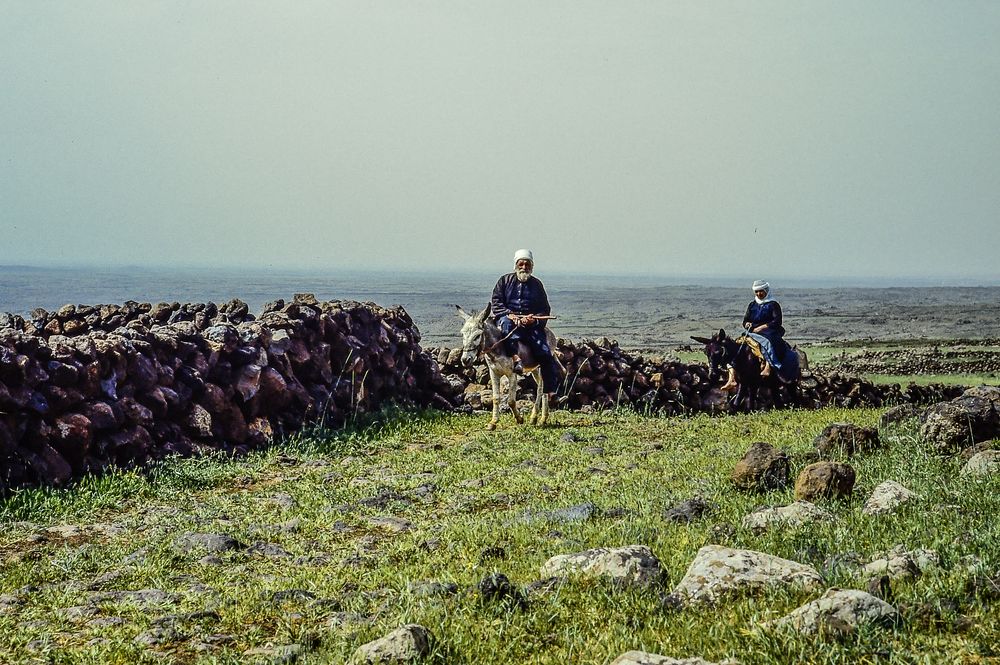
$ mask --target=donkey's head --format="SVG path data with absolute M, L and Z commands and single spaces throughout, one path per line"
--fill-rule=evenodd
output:
M 718 333 L 709 338 L 696 336 L 692 336 L 691 339 L 705 345 L 704 351 L 708 360 L 710 381 L 715 381 L 720 374 L 722 369 L 730 360 L 727 356 L 729 352 L 726 342 L 730 340 L 726 335 L 724 329 L 720 329 Z
M 485 322 L 490 312 L 489 305 L 482 311 L 472 315 L 465 312 L 460 306 L 456 305 L 458 315 L 465 320 L 461 330 L 462 338 L 462 351 L 461 360 L 464 366 L 471 366 L 483 351 L 485 328 Z

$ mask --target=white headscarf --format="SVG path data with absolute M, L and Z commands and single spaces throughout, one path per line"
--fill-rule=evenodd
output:
M 755 280 L 752 285 L 752 289 L 754 292 L 754 299 L 757 304 L 761 304 L 774 301 L 774 300 L 771 294 L 771 288 L 768 282 L 761 280 Z M 762 299 L 756 296 L 756 292 L 761 290 L 765 291 L 765 297 Z

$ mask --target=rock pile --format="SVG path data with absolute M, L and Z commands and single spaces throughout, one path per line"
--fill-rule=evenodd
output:
M 0 370 L 0 491 L 27 484 L 64 482 L 74 476 L 113 464 L 128 467 L 171 454 L 189 454 L 203 448 L 237 451 L 266 443 L 274 433 L 292 432 L 308 420 L 339 425 L 355 415 L 379 409 L 388 402 L 451 407 L 451 388 L 443 383 L 434 363 L 419 347 L 419 332 L 404 309 L 349 302 L 320 302 L 310 294 L 298 294 L 289 304 L 281 300 L 266 305 L 257 317 L 250 314 L 245 303 L 179 305 L 127 303 L 122 306 L 67 306 L 52 314 L 37 309 L 29 320 L 5 314 L 0 325 Z

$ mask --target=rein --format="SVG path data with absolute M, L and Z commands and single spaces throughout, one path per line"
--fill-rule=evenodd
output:
M 512 337 L 515 332 L 522 326 L 516 324 L 515 327 L 505 336 L 489 347 L 488 352 L 494 352 L 498 346 Z M 556 316 L 548 315 L 533 315 L 533 318 L 537 320 L 549 320 L 556 319 Z

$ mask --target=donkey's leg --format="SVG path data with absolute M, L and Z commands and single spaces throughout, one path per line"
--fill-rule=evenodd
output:
M 517 379 L 517 375 L 513 373 L 508 376 L 508 404 L 517 424 L 524 424 L 524 419 L 520 413 L 516 403 Z
M 487 426 L 487 430 L 495 430 L 497 426 L 499 415 L 500 396 L 499 373 L 490 368 L 490 377 L 493 397 L 492 414 L 492 418 L 490 422 Z
M 545 397 L 543 382 L 540 367 L 535 367 L 531 373 L 537 385 L 537 389 L 530 416 L 529 422 L 531 425 L 544 424 L 544 420 L 540 423 L 538 423 L 541 412 L 541 402 Z
M 537 397 L 537 399 L 540 403 L 540 409 L 541 413 L 538 424 L 539 427 L 544 427 L 547 423 L 549 412 L 549 399 L 548 395 L 545 391 L 545 386 L 540 385 Z

